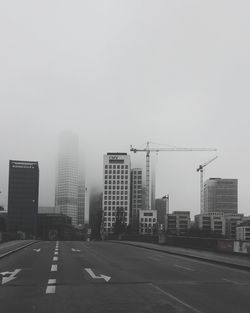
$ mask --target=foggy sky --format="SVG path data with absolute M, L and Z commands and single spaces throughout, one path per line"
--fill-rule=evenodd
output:
M 34 160 L 39 162 L 40 172 L 40 205 L 54 205 L 55 166 L 58 136 L 62 130 L 68 129 L 78 133 L 87 164 L 87 179 L 89 184 L 101 187 L 103 154 L 110 151 L 129 152 L 129 145 L 140 146 L 148 140 L 160 144 L 190 147 L 217 147 L 219 152 L 159 153 L 157 162 L 156 195 L 170 194 L 170 210 L 191 210 L 194 215 L 199 212 L 199 175 L 195 169 L 216 154 L 220 157 L 206 168 L 206 177 L 239 178 L 239 212 L 250 214 L 249 175 L 250 171 L 249 90 L 250 56 L 250 1 L 218 0 L 203 1 L 195 0 L 172 1 L 164 0 L 128 0 L 70 1 L 54 0 L 32 1 L 9 0 L 0 2 L 0 148 L 0 203 L 7 204 L 8 182 L 8 159 Z M 132 166 L 142 166 L 145 162 L 145 155 L 132 155 Z

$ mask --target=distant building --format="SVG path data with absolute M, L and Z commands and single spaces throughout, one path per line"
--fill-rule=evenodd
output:
M 190 229 L 191 220 L 190 219 L 190 211 L 173 211 L 172 214 L 167 214 L 166 217 L 166 230 L 168 234 L 172 235 L 176 235 L 178 236 L 187 234 L 189 229 Z
M 72 230 L 71 219 L 71 218 L 62 214 L 47 214 L 43 213 L 45 214 L 38 214 L 38 236 L 40 239 L 47 240 L 67 240 L 71 239 Z
M 130 224 L 133 230 L 137 232 L 138 232 L 139 226 L 139 212 L 142 208 L 142 169 L 140 168 L 133 168 L 131 172 L 131 210 L 130 214 L 131 218 Z
M 246 217 L 240 222 L 238 222 L 238 224 L 236 228 L 236 240 L 246 241 L 250 241 L 250 217 Z
M 167 195 L 160 199 L 156 199 L 155 202 L 155 206 L 157 213 L 157 217 L 158 229 L 160 230 L 164 230 L 165 228 L 166 215 L 169 214 L 169 196 Z
M 204 213 L 217 212 L 228 214 L 234 214 L 238 213 L 238 183 L 237 179 L 227 179 L 215 178 L 211 178 L 204 182 Z
M 8 230 L 11 232 L 15 232 L 20 231 L 25 233 L 27 237 L 36 236 L 37 228 L 38 199 L 39 187 L 39 171 L 38 162 L 22 161 L 9 161 L 9 178 L 8 201 Z
M 244 220 L 244 215 L 242 214 L 233 214 L 231 215 L 225 215 L 226 231 L 226 237 L 230 239 L 236 239 L 236 228 L 239 223 Z
M 156 234 L 157 230 L 157 211 L 155 210 L 140 210 L 139 213 L 139 222 L 140 220 L 139 227 L 139 234 L 144 235 L 152 235 Z
M 86 189 L 83 165 L 83 160 L 79 156 L 79 150 L 78 137 L 74 134 L 70 132 L 65 132 L 61 135 L 60 140 L 57 169 L 56 184 L 55 199 L 55 203 L 56 211 L 60 213 L 71 217 L 73 226 L 81 225 L 85 223 L 85 210 L 88 208 L 85 208 L 85 193 Z
M 130 217 L 130 170 L 131 172 L 130 156 L 125 153 L 107 153 L 107 155 L 104 155 L 103 164 L 103 205 L 103 216 L 102 227 L 104 234 L 108 235 L 109 234 L 114 233 L 116 223 L 119 223 L 126 227 L 129 225 Z
M 204 232 L 211 233 L 223 236 L 225 236 L 226 232 L 226 220 L 224 214 L 225 213 L 217 212 L 209 212 L 211 213 L 203 214 L 199 214 L 195 216 L 195 224 L 197 228 L 204 231 Z

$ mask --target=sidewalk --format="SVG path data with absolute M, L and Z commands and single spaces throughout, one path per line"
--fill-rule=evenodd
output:
M 201 250 L 189 249 L 178 247 L 163 245 L 154 244 L 141 242 L 119 241 L 111 241 L 116 243 L 130 245 L 138 247 L 157 251 L 170 254 L 182 256 L 197 259 L 203 261 L 215 263 L 227 266 L 244 270 L 250 270 L 250 256 L 241 255 L 225 254 L 214 252 Z
M 37 240 L 13 240 L 15 241 L 11 241 L 0 243 L 0 259 L 11 254 L 20 250 L 24 248 L 37 242 Z

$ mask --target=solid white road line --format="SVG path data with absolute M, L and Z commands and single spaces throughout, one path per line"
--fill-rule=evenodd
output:
M 196 271 L 194 269 L 187 267 L 179 265 L 173 265 L 176 267 L 190 271 Z
M 58 261 L 58 257 L 56 256 L 54 256 L 53 259 L 53 261 Z
M 152 283 L 149 284 L 155 288 L 155 289 L 164 294 L 170 298 L 181 304 L 186 307 L 192 310 L 196 313 L 202 313 L 201 311 L 197 309 L 192 306 L 181 300 L 169 293 L 165 291 L 159 287 L 155 285 Z
M 242 286 L 246 285 L 250 285 L 249 284 L 248 282 L 244 283 L 238 282 L 233 280 L 225 279 L 227 278 L 222 278 L 222 280 L 227 282 L 232 283 L 236 285 Z
M 56 286 L 50 285 L 48 285 L 46 289 L 46 294 L 50 294 L 55 293 L 56 289 Z
M 52 271 L 57 271 L 57 265 L 53 264 L 52 263 L 51 270 Z

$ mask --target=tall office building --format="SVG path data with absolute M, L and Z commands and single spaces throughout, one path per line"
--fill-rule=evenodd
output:
M 135 168 L 131 170 L 131 204 L 130 219 L 130 223 L 132 227 L 133 230 L 137 232 L 139 229 L 139 212 L 142 208 L 142 169 L 140 168 Z
M 228 214 L 233 214 L 238 213 L 238 183 L 237 179 L 227 179 L 215 178 L 211 178 L 204 182 L 204 213 L 217 212 Z
M 120 223 L 124 226 L 128 226 L 130 219 L 130 173 L 131 167 L 130 160 L 130 156 L 125 153 L 107 153 L 107 155 L 104 155 L 103 166 L 104 189 L 103 196 L 103 219 L 102 224 L 103 230 L 105 234 L 114 233 L 116 223 Z
M 86 191 L 84 175 L 82 164 L 83 160 L 80 160 L 79 154 L 78 137 L 74 134 L 69 132 L 65 132 L 61 135 L 59 147 L 58 161 L 56 183 L 55 202 L 55 206 L 57 210 L 61 213 L 71 217 L 72 221 L 72 225 L 76 226 L 84 224 L 85 202 L 85 189 Z
M 15 161 L 11 160 L 9 163 L 9 177 L 8 200 L 8 227 L 9 231 L 21 231 L 25 233 L 27 237 L 35 236 L 37 229 L 38 198 L 39 192 L 39 171 L 38 162 L 22 161 Z

